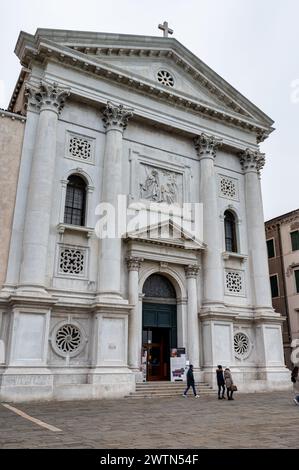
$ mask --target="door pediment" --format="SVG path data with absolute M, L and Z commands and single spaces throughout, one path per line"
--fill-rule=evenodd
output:
M 126 241 L 135 241 L 170 247 L 180 248 L 188 250 L 203 250 L 206 248 L 206 244 L 190 233 L 184 226 L 184 224 L 180 225 L 175 222 L 171 219 L 157 224 L 149 225 L 138 230 L 126 233 L 124 237 Z

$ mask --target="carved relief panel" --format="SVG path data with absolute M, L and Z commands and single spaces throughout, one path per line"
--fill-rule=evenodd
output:
M 131 169 L 130 188 L 130 192 L 131 200 L 136 201 L 144 201 L 167 204 L 175 204 L 180 206 L 185 202 L 190 202 L 191 173 L 189 166 L 180 165 L 176 163 L 172 164 L 142 155 L 137 152 L 131 151 L 130 156 Z

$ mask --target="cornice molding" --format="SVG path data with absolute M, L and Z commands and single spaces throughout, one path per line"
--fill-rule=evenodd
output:
M 3 118 L 7 117 L 14 121 L 14 120 L 18 120 L 22 122 L 23 123 L 25 123 L 27 118 L 24 116 L 20 114 L 13 113 L 6 110 L 0 108 L 0 116 Z
M 16 49 L 17 53 L 23 64 L 28 66 L 32 60 L 43 61 L 51 59 L 79 68 L 84 71 L 121 83 L 140 92 L 155 96 L 155 98 L 166 100 L 173 105 L 180 106 L 214 120 L 226 121 L 231 125 L 245 129 L 256 134 L 257 141 L 263 141 L 272 131 L 273 121 L 252 105 L 268 122 L 264 125 L 257 123 L 255 119 L 238 113 L 242 112 L 242 108 L 220 89 L 220 84 L 225 84 L 227 88 L 231 86 L 214 73 L 220 83 L 216 85 L 186 60 L 179 56 L 175 49 L 185 48 L 175 40 L 171 39 L 175 43 L 169 43 L 168 47 L 162 48 L 145 47 L 141 48 L 131 47 L 107 47 L 101 48 L 93 46 L 79 47 L 61 45 L 40 37 L 30 41 L 28 39 L 30 35 L 26 35 Z M 218 97 L 233 109 L 229 111 L 223 108 L 192 99 L 192 97 L 153 83 L 126 73 L 98 62 L 98 57 L 102 54 L 112 54 L 142 56 L 173 57 L 176 63 L 189 73 L 203 86 L 211 93 Z M 207 70 L 211 75 L 213 71 L 196 58 Z M 93 51 L 96 58 L 90 58 Z M 248 102 L 244 97 L 234 90 L 242 98 Z M 13 107 L 13 98 L 9 106 Z M 170 44 L 176 46 L 170 49 Z M 194 56 L 187 50 L 190 56 Z M 80 49 L 84 50 L 83 54 Z
M 286 224 L 291 224 L 297 222 L 299 225 L 299 210 L 295 212 L 291 215 L 281 216 L 276 219 L 276 218 L 265 222 L 265 227 L 266 231 L 269 231 L 276 230 L 278 226 Z M 293 229 L 296 230 L 296 229 L 297 228 Z

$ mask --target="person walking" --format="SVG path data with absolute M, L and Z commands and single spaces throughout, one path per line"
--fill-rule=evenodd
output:
M 295 366 L 292 371 L 291 378 L 291 380 L 293 384 L 294 395 L 294 399 L 293 399 L 296 405 L 299 405 L 299 370 L 298 366 Z
M 224 372 L 224 377 L 225 383 L 227 390 L 227 396 L 228 400 L 234 400 L 233 395 L 233 381 L 231 372 L 229 368 L 226 368 Z
M 190 388 L 191 387 L 192 387 L 195 398 L 197 398 L 200 396 L 196 393 L 195 384 L 195 383 L 193 371 L 193 367 L 192 363 L 189 367 L 187 374 L 187 387 L 184 392 L 183 396 L 186 397 L 187 397 L 187 393 Z
M 223 370 L 221 365 L 218 365 L 216 371 L 217 382 L 218 388 L 218 399 L 225 399 L 225 382 L 224 377 Z M 222 390 L 222 395 L 221 393 Z

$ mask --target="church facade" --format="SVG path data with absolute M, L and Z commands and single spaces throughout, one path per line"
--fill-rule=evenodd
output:
M 21 32 L 15 51 L 23 67 L 5 118 L 22 120 L 22 142 L 18 175 L 15 179 L 16 192 L 7 255 L 2 258 L 3 281 L 0 293 L 0 399 L 10 401 L 120 397 L 135 391 L 135 382 L 171 380 L 170 352 L 179 348 L 193 365 L 196 379 L 214 384 L 217 363 L 229 367 L 240 390 L 255 391 L 289 387 L 289 373 L 284 364 L 281 314 L 273 310 L 269 281 L 260 180 L 265 158 L 258 146 L 272 131 L 273 121 L 232 87 L 175 39 L 154 37 L 39 29 L 34 36 Z M 195 216 L 180 209 L 200 205 L 201 222 L 197 232 L 192 230 Z M 113 235 L 107 226 L 115 219 L 114 229 L 123 214 L 129 214 L 130 223 Z M 132 220 L 138 216 L 144 221 L 136 227 Z

